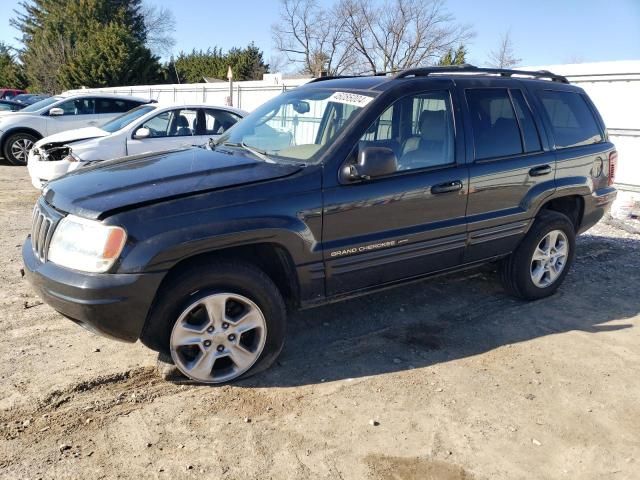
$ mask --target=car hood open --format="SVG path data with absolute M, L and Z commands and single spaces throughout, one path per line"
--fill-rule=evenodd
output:
M 260 160 L 241 149 L 209 150 L 198 147 L 184 150 L 157 153 L 106 161 L 84 167 L 51 182 L 45 188 L 43 194 L 47 202 L 59 210 L 87 218 L 101 219 L 113 212 L 155 202 L 238 185 L 243 185 L 288 176 L 300 170 L 302 165 L 271 163 Z

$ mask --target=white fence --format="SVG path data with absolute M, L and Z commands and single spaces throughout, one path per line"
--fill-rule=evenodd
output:
M 75 92 L 105 92 L 132 95 L 156 100 L 163 103 L 185 104 L 190 103 L 203 103 L 211 105 L 226 105 L 229 98 L 229 84 L 226 82 L 212 83 L 181 84 L 159 85 L 129 86 L 75 90 Z M 259 81 L 251 81 L 233 82 L 233 106 L 249 111 L 253 110 L 263 103 L 285 91 L 303 84 L 309 81 L 309 79 L 295 79 L 283 80 L 279 74 L 265 75 L 265 80 Z
M 621 188 L 640 192 L 640 113 L 640 61 L 621 61 L 563 65 L 554 65 L 539 67 L 524 67 L 528 69 L 544 69 L 567 76 L 569 80 L 585 89 L 592 99 L 601 113 L 609 130 L 609 134 L 619 152 L 619 163 L 616 181 Z M 229 95 L 228 82 L 214 83 L 137 86 L 83 90 L 108 92 L 140 96 L 164 102 L 180 103 L 201 102 L 213 105 L 226 105 Z M 306 83 L 309 79 L 297 79 L 283 80 L 280 74 L 273 74 L 260 81 L 235 82 L 233 88 L 233 106 L 250 111 L 271 98 L 287 90 Z

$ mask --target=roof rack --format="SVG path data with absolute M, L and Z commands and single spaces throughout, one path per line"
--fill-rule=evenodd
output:
M 404 70 L 396 74 L 393 78 L 398 79 L 414 76 L 414 77 L 427 76 L 431 74 L 450 73 L 481 73 L 494 74 L 506 77 L 511 77 L 515 75 L 527 76 L 537 78 L 547 78 L 552 81 L 564 83 L 569 83 L 566 77 L 544 70 L 534 71 L 479 67 L 468 64 L 461 64 L 463 65 L 423 67 Z
M 386 76 L 392 73 L 397 73 L 395 72 L 378 72 L 374 74 L 364 75 L 344 75 L 326 76 L 316 77 L 309 81 L 307 84 L 321 81 L 330 80 L 350 78 L 357 78 L 369 76 Z

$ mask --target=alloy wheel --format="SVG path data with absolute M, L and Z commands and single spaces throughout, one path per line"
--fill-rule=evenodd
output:
M 565 233 L 560 230 L 552 230 L 541 239 L 533 253 L 530 272 L 532 281 L 536 287 L 545 288 L 549 286 L 555 282 L 561 274 L 565 267 L 569 253 L 569 243 Z
M 230 293 L 218 293 L 206 296 L 189 305 L 181 314 L 173 327 L 170 339 L 170 348 L 172 359 L 179 370 L 190 379 L 205 383 L 222 383 L 235 379 L 250 369 L 259 358 L 264 348 L 267 332 L 266 321 L 262 312 L 256 304 L 242 295 Z
M 28 159 L 28 154 L 32 147 L 34 143 L 33 141 L 27 138 L 19 138 L 11 144 L 10 150 L 13 157 L 18 161 L 22 163 L 26 163 Z

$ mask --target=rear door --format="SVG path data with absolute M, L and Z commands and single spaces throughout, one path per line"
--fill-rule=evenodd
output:
M 358 149 L 380 146 L 394 149 L 398 158 L 398 170 L 394 174 L 354 183 L 335 182 L 333 169 L 327 169 L 323 219 L 323 245 L 325 261 L 327 296 L 333 296 L 393 283 L 457 265 L 461 262 L 466 238 L 465 214 L 468 173 L 464 160 L 463 139 L 454 113 L 458 110 L 452 83 L 448 82 L 432 89 L 414 90 L 408 82 L 404 92 L 413 90 L 379 113 L 377 119 L 364 130 L 351 155 L 357 155 Z
M 237 123 L 242 118 L 234 113 L 224 110 L 212 108 L 204 108 L 199 110 L 198 119 L 196 125 L 196 133 L 198 144 L 204 144 L 211 139 L 216 139 L 226 131 Z
M 121 114 L 126 112 L 140 105 L 142 103 L 123 99 L 111 98 L 101 98 L 99 97 L 95 99 L 95 117 L 90 121 L 90 125 L 101 125 Z
M 132 131 L 131 135 L 127 138 L 127 155 L 133 155 L 152 152 L 157 152 L 187 147 L 198 144 L 198 139 L 195 135 L 198 110 L 187 108 L 177 108 L 172 110 L 168 110 L 160 113 L 145 122 Z M 135 133 L 137 129 L 142 127 L 147 128 L 151 133 L 150 137 L 144 138 L 135 138 Z
M 555 190 L 555 155 L 550 147 L 543 129 L 542 121 L 533 108 L 530 96 L 520 81 L 491 81 L 472 79 L 464 79 L 459 82 L 466 107 L 465 126 L 469 133 L 467 143 L 467 157 L 470 161 L 469 168 L 470 173 L 467 218 L 469 232 L 468 245 L 465 254 L 465 263 L 493 257 L 510 252 L 518 243 L 526 231 L 532 212 L 531 205 L 537 203 Z

